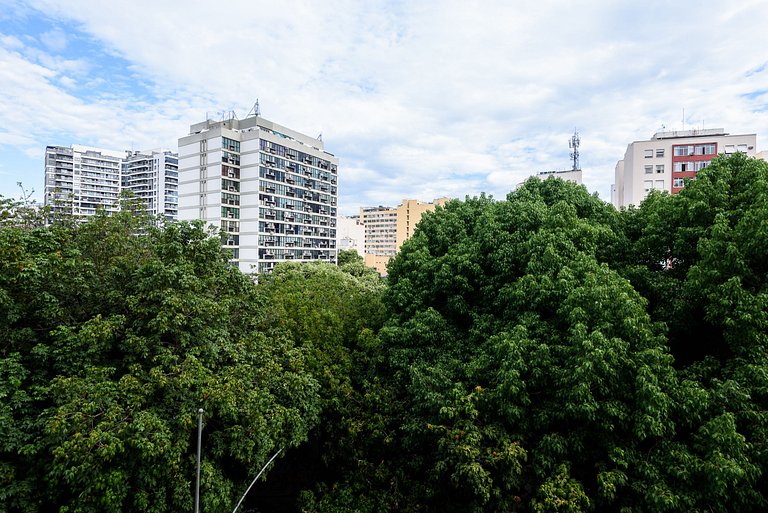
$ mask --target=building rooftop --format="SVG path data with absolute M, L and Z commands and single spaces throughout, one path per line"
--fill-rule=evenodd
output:
M 652 137 L 651 140 L 655 140 L 679 138 L 702 137 L 721 136 L 730 135 L 722 128 L 714 128 L 712 129 L 700 129 L 656 132 Z

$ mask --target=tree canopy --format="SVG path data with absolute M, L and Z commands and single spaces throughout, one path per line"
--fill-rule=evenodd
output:
M 271 510 L 313 513 L 372 512 L 588 512 L 764 511 L 768 506 L 768 164 L 740 155 L 718 157 L 677 195 L 653 193 L 639 207 L 617 211 L 580 186 L 555 179 L 531 179 L 501 200 L 485 196 L 452 201 L 425 215 L 382 279 L 353 252 L 340 252 L 337 265 L 284 263 L 254 281 L 227 264 L 217 235 L 194 223 L 171 223 L 160 228 L 134 210 L 81 223 L 60 219 L 48 227 L 5 202 L 0 212 L 0 509 L 25 512 L 166 511 L 191 510 L 196 410 L 205 408 L 202 511 L 229 512 L 251 479 L 278 448 L 286 449 L 256 490 L 255 506 L 270 503 Z

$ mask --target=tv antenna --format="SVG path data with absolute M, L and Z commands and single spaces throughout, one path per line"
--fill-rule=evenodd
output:
M 257 117 L 261 115 L 260 110 L 259 101 L 257 98 L 256 101 L 254 105 L 251 110 L 250 110 L 246 116 L 246 118 L 251 116 L 252 115 Z
M 580 138 L 577 131 L 575 129 L 574 133 L 569 142 L 569 147 L 571 150 L 570 157 L 573 163 L 573 171 L 579 170 L 579 152 Z

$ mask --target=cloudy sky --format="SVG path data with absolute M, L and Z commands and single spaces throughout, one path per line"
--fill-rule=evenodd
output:
M 242 119 L 258 100 L 264 118 L 313 136 L 321 134 L 327 150 L 340 157 L 341 213 L 354 214 L 361 205 L 395 205 L 404 198 L 464 197 L 486 192 L 500 198 L 533 172 L 571 168 L 568 142 L 575 129 L 581 136 L 581 163 L 587 188 L 609 201 L 614 166 L 630 141 L 646 139 L 659 129 L 724 128 L 731 133 L 758 133 L 758 150 L 768 149 L 768 4 L 765 0 L 583 1 L 518 0 L 456 1 L 307 0 L 202 2 L 195 0 L 0 0 L 0 196 L 20 197 L 19 183 L 42 199 L 44 146 L 82 144 L 111 149 L 176 148 L 178 138 L 188 134 L 189 125 L 232 111 Z

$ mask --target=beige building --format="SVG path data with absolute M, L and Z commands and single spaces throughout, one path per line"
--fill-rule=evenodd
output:
M 687 179 L 695 179 L 697 172 L 705 168 L 716 155 L 723 153 L 727 154 L 742 152 L 750 156 L 756 156 L 756 134 L 731 135 L 720 128 L 712 129 L 658 132 L 649 140 L 632 142 L 628 146 L 623 159 L 615 165 L 615 182 L 612 186 L 611 195 L 612 204 L 617 208 L 639 205 L 652 190 L 660 190 L 675 194 L 683 188 Z
M 449 198 L 440 198 L 428 203 L 406 199 L 396 208 L 380 206 L 376 207 L 361 207 L 359 219 L 365 230 L 364 256 L 366 265 L 375 269 L 382 275 L 386 274 L 386 266 L 391 258 L 395 255 L 404 242 L 412 236 L 416 226 L 425 212 L 433 211 L 437 205 L 444 206 Z

